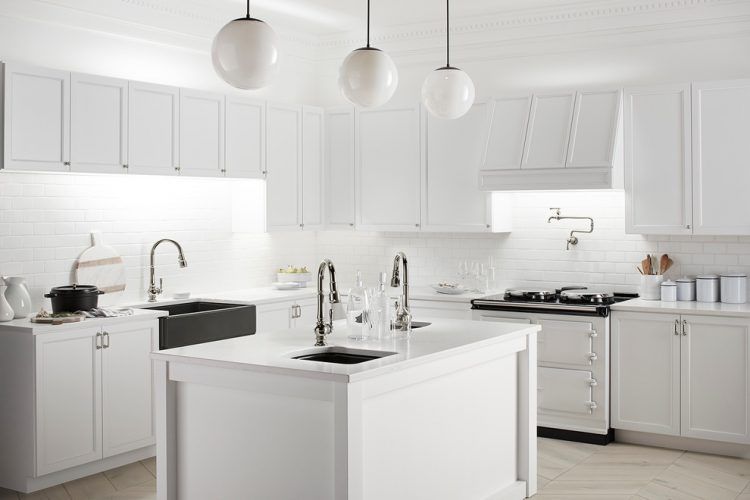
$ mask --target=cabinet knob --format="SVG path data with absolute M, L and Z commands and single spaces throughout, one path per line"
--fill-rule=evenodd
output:
M 260 172 L 264 175 L 267 175 L 268 171 L 266 170 L 264 170 Z
M 179 172 L 182 169 L 178 166 L 176 166 L 174 167 L 175 171 Z
M 691 225 L 689 224 L 688 223 L 685 227 L 688 229 L 691 229 Z
M 349 223 L 350 228 L 351 227 L 353 227 L 356 225 L 353 223 Z
M 66 166 L 70 166 L 71 164 L 71 162 L 70 161 L 67 161 L 63 162 L 63 165 Z
M 419 228 L 421 226 L 419 225 L 421 224 L 417 223 L 416 222 L 415 227 Z
M 491 229 L 491 224 L 486 224 L 486 228 L 488 229 Z
M 127 164 L 123 164 L 122 167 L 124 169 L 128 169 L 129 167 L 129 165 Z
M 226 169 L 221 169 L 220 172 L 224 174 L 226 174 Z

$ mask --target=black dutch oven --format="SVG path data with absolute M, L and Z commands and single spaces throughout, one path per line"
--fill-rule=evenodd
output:
M 51 300 L 53 313 L 58 313 L 83 311 L 87 311 L 96 308 L 98 304 L 98 296 L 104 293 L 93 285 L 74 285 L 76 284 L 51 288 L 50 293 L 43 295 Z

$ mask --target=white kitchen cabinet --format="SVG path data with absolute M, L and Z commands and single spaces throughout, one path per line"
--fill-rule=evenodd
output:
M 226 129 L 225 168 L 227 177 L 240 178 L 263 178 L 266 170 L 266 115 L 266 106 L 264 102 L 233 96 L 226 96 Z
M 36 360 L 36 475 L 39 476 L 153 445 L 155 441 L 153 423 L 153 375 L 150 353 L 158 347 L 158 321 L 122 322 L 102 329 L 98 327 L 55 333 L 37 335 L 35 352 Z
M 520 169 L 522 160 L 531 103 L 531 95 L 496 98 L 491 101 L 492 109 L 491 127 L 488 136 L 485 156 L 483 160 L 483 169 L 491 170 L 500 169 Z
M 129 82 L 128 109 L 128 144 L 129 172 L 136 174 L 150 174 L 173 175 L 179 171 L 179 135 L 180 93 L 178 88 L 137 82 Z
M 225 104 L 223 95 L 184 89 L 180 89 L 179 132 L 179 169 L 180 175 L 212 177 L 223 176 L 225 171 L 224 164 L 225 138 Z
M 78 172 L 109 173 L 128 173 L 128 82 L 124 80 L 73 73 L 71 77 L 70 93 L 71 105 L 70 152 L 71 171 Z
M 302 111 L 300 106 L 287 106 L 275 104 L 267 104 L 267 193 L 266 197 L 267 207 L 267 231 L 284 230 L 301 230 L 302 207 L 300 202 L 302 186 L 301 166 L 302 124 Z
M 670 315 L 655 313 L 629 313 L 617 311 L 612 316 L 612 424 L 613 428 L 745 444 L 750 443 L 750 320 L 742 318 L 690 315 Z
M 300 299 L 267 304 L 256 305 L 256 332 L 269 332 L 285 330 L 298 326 L 309 324 L 311 329 L 311 338 L 316 319 L 316 299 Z
M 719 235 L 750 235 L 750 219 L 747 214 L 747 189 L 750 184 L 750 170 L 747 163 L 750 152 L 750 80 L 734 80 L 732 81 L 694 83 L 692 89 L 692 119 L 693 127 L 692 148 L 693 216 L 694 234 Z
M 356 174 L 357 228 L 370 231 L 413 231 L 420 227 L 420 170 L 420 110 L 418 105 L 357 110 L 357 169 Z
M 325 155 L 324 198 L 326 203 L 325 210 L 325 224 L 328 229 L 343 230 L 354 230 L 356 217 L 355 192 L 355 113 L 353 107 L 343 107 L 327 110 L 325 118 L 326 131 L 325 135 L 326 151 Z
M 324 163 L 324 113 L 321 107 L 302 106 L 302 162 L 301 184 L 302 228 L 308 230 L 322 229 L 324 221 L 323 193 Z
M 5 65 L 4 94 L 4 158 L 3 168 L 11 170 L 68 171 L 70 164 L 69 148 L 70 142 L 70 73 L 13 63 Z
M 612 367 L 612 426 L 617 429 L 629 430 L 671 435 L 680 435 L 680 331 L 679 318 L 672 315 L 615 312 L 612 316 Z
M 102 369 L 101 383 L 102 387 L 103 457 L 108 457 L 154 444 L 155 438 L 153 414 L 153 371 L 150 353 L 158 348 L 158 324 L 154 322 L 144 323 L 139 322 L 114 325 L 103 330 Z
M 445 120 L 434 117 L 424 109 L 422 113 L 424 142 L 424 154 L 422 172 L 422 217 L 421 228 L 426 231 L 459 232 L 488 232 L 492 229 L 491 218 L 491 201 L 489 193 L 479 191 L 477 181 L 489 130 L 491 109 L 489 102 L 476 102 L 464 116 L 455 120 Z
M 743 318 L 726 318 L 703 316 L 688 316 L 682 315 L 683 325 L 681 349 L 681 436 L 748 444 L 750 439 L 750 320 Z
M 623 93 L 619 90 L 603 90 L 601 91 L 579 91 L 576 95 L 574 112 L 567 157 L 566 168 L 578 168 L 605 167 L 611 169 L 615 167 L 615 148 L 618 135 L 620 111 Z
M 692 228 L 691 121 L 690 85 L 669 85 L 663 86 L 627 89 L 624 99 L 625 181 L 626 205 L 626 232 L 641 234 L 691 234 Z
M 101 357 L 99 348 L 101 337 L 100 328 L 84 328 L 63 335 L 53 334 L 39 335 L 36 340 L 36 474 L 42 475 L 90 462 L 102 458 Z
M 565 168 L 567 152 L 575 100 L 575 93 L 552 93 L 548 94 L 537 94 L 533 96 L 521 168 L 526 169 L 540 169 Z

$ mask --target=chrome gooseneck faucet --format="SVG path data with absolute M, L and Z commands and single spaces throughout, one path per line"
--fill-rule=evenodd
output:
M 560 208 L 554 207 L 549 209 L 555 213 L 548 218 L 548 224 L 554 220 L 572 219 L 581 220 L 588 220 L 590 224 L 590 228 L 587 230 L 571 230 L 569 237 L 567 240 L 566 250 L 570 250 L 570 245 L 577 245 L 579 241 L 578 237 L 575 236 L 574 233 L 592 233 L 594 229 L 594 222 L 593 218 L 589 217 L 573 216 L 564 216 L 560 215 Z
M 397 252 L 394 258 L 392 276 L 390 286 L 395 287 L 402 286 L 402 292 L 401 299 L 397 308 L 394 320 L 394 329 L 399 330 L 409 330 L 411 322 L 411 314 L 409 310 L 409 291 L 408 268 L 407 256 L 402 252 Z M 403 269 L 403 282 L 401 281 L 399 273 L 399 263 Z
M 187 267 L 187 263 L 183 253 L 182 248 L 179 243 L 171 239 L 161 239 L 152 246 L 150 254 L 150 285 L 147 291 L 148 295 L 148 302 L 156 302 L 157 295 L 161 294 L 163 290 L 163 279 L 160 279 L 158 288 L 155 283 L 155 250 L 162 242 L 169 242 L 175 245 L 178 250 L 178 263 L 181 269 Z
M 334 263 L 329 259 L 324 259 L 319 266 L 318 271 L 317 304 L 317 319 L 315 329 L 315 346 L 326 346 L 326 336 L 330 334 L 333 328 L 333 305 L 340 302 L 339 295 L 337 289 Z M 325 296 L 323 292 L 323 286 L 326 268 L 328 270 L 329 278 L 329 301 L 331 308 L 328 312 L 327 322 L 325 317 L 324 308 Z

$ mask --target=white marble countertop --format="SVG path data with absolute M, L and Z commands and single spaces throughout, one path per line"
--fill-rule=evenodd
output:
M 639 299 L 631 299 L 611 306 L 612 311 L 650 312 L 654 313 L 677 314 L 688 314 L 718 316 L 750 317 L 750 303 L 740 304 L 711 303 L 691 301 L 684 301 L 670 302 L 654 301 Z
M 124 322 L 155 319 L 159 317 L 169 315 L 166 311 L 134 309 L 133 315 L 116 317 L 102 318 L 87 318 L 81 322 L 65 323 L 57 325 L 34 323 L 30 322 L 30 317 L 0 323 L 0 332 L 8 332 L 25 333 L 35 335 L 49 333 L 58 333 L 105 325 L 111 325 Z
M 315 352 L 313 331 L 308 325 L 290 330 L 271 332 L 261 332 L 254 335 L 159 351 L 152 354 L 153 359 L 228 368 L 275 373 L 352 382 L 404 369 L 417 364 L 473 350 L 523 337 L 539 330 L 539 325 L 485 322 L 462 320 L 434 319 L 431 325 L 413 331 L 408 340 L 390 338 L 376 341 L 357 341 L 348 339 L 345 321 L 335 321 L 333 333 L 328 337 L 328 345 L 352 349 L 395 352 L 396 354 L 358 364 L 347 365 L 292 359 L 293 356 Z

